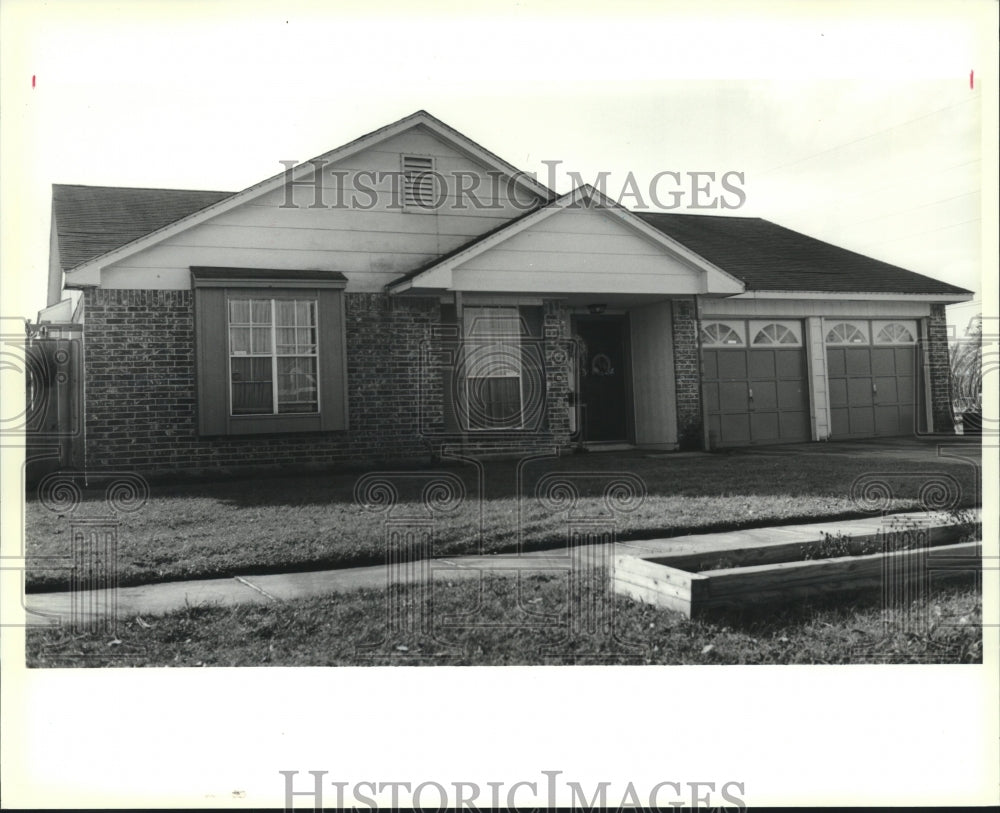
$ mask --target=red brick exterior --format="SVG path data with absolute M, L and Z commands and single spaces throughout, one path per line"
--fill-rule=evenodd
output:
M 950 376 L 950 359 L 948 343 L 948 331 L 945 313 L 945 305 L 933 303 L 928 320 L 928 337 L 926 349 L 930 374 L 931 408 L 933 423 L 933 431 L 950 434 L 955 432 Z
M 568 334 L 568 316 L 556 302 L 546 306 L 546 352 L 546 425 L 553 428 L 545 437 L 519 438 L 516 433 L 494 433 L 465 442 L 443 435 L 441 371 L 433 363 L 432 329 L 440 323 L 440 304 L 435 298 L 393 297 L 379 293 L 345 293 L 345 318 L 349 428 L 345 431 L 203 438 L 198 435 L 193 296 L 191 290 L 86 289 L 84 343 L 86 439 L 85 466 L 93 470 L 125 470 L 151 473 L 233 471 L 259 468 L 324 466 L 345 463 L 369 464 L 398 459 L 428 460 L 440 454 L 442 444 L 459 445 L 467 452 L 519 452 L 568 443 L 565 369 L 556 350 L 557 338 Z
M 564 451 L 571 446 L 568 366 L 573 363 L 569 310 L 563 300 L 545 300 L 542 317 L 543 419 L 535 432 L 446 432 L 442 384 L 451 369 L 442 369 L 436 329 L 441 325 L 441 305 L 435 298 L 393 297 L 380 293 L 344 293 L 349 427 L 346 431 L 204 438 L 198 434 L 193 295 L 191 290 L 123 290 L 94 288 L 85 290 L 84 363 L 85 465 L 90 470 L 126 470 L 153 474 L 230 471 L 280 467 L 297 468 L 343 464 L 375 464 L 397 459 L 432 460 L 446 450 L 459 455 L 528 454 L 543 450 Z M 701 448 L 703 441 L 702 402 L 696 308 L 693 300 L 674 300 L 672 314 L 678 439 L 681 449 Z M 930 369 L 934 431 L 953 432 L 947 331 L 943 305 L 933 305 L 928 323 L 927 357 Z
M 696 306 L 693 299 L 679 299 L 672 302 L 672 335 L 674 350 L 674 369 L 676 397 L 678 447 L 683 450 L 698 449 L 703 447 L 703 421 L 698 327 Z
M 438 319 L 438 303 L 425 299 L 394 299 L 378 294 L 345 294 L 349 431 L 237 437 L 199 437 L 197 428 L 192 291 L 89 289 L 85 293 L 86 466 L 91 469 L 119 469 L 154 472 L 210 470 L 376 461 L 408 457 L 430 457 L 432 449 L 419 430 L 418 399 L 421 389 L 420 345 Z M 424 381 L 425 402 L 433 402 L 435 381 Z

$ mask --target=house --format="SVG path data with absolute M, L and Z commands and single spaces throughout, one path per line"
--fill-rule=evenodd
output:
M 963 289 L 857 254 L 756 218 L 628 211 L 586 185 L 561 196 L 422 110 L 238 193 L 57 185 L 53 190 L 49 307 L 39 315 L 43 327 L 82 326 L 82 444 L 76 464 L 91 469 L 165 472 L 503 452 L 624 444 L 653 449 L 708 448 L 952 431 L 944 306 L 973 297 Z

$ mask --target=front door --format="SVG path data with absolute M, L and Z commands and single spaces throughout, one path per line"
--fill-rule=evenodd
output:
M 579 391 L 582 437 L 585 442 L 623 441 L 627 439 L 627 412 L 625 330 L 625 318 L 620 316 L 603 316 L 599 317 L 579 317 L 576 322 L 577 335 L 581 343 L 578 360 L 579 366 Z

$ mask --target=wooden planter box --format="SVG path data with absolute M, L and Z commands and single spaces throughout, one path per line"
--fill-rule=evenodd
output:
M 822 541 L 789 543 L 686 555 L 642 557 L 620 555 L 615 558 L 614 583 L 615 591 L 641 601 L 679 611 L 690 618 L 709 610 L 802 599 L 826 594 L 876 588 L 900 589 L 904 584 L 939 583 L 944 579 L 965 578 L 981 568 L 981 541 L 933 545 L 932 536 L 930 546 L 862 555 L 820 559 L 805 559 L 806 555 L 826 544 Z

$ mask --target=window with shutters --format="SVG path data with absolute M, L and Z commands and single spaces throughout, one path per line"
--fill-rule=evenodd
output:
M 192 268 L 195 308 L 198 421 L 200 435 L 242 435 L 341 430 L 347 429 L 345 340 L 342 290 L 347 279 L 337 272 L 211 268 Z
M 403 199 L 404 209 L 415 210 L 427 210 L 433 207 L 435 202 L 434 159 L 426 156 L 402 155 Z
M 463 312 L 466 339 L 465 369 L 466 403 L 469 427 L 474 430 L 519 429 L 524 427 L 522 380 L 521 321 L 517 306 L 507 307 L 466 307 Z

